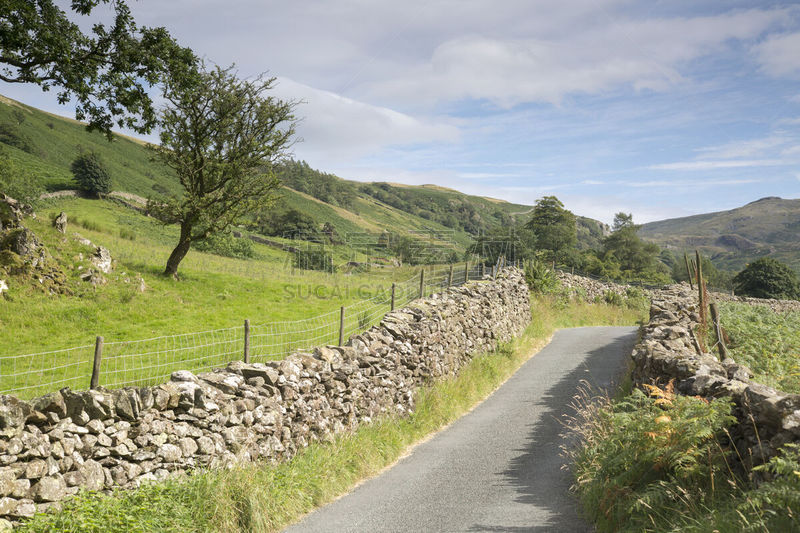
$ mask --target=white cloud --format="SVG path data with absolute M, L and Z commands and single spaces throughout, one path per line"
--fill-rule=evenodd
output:
M 688 62 L 720 50 L 731 40 L 745 40 L 757 37 L 781 19 L 782 11 L 751 10 L 707 17 L 636 20 L 628 18 L 597 17 L 592 23 L 585 22 L 580 26 L 563 28 L 561 35 L 551 35 L 540 30 L 516 37 L 475 34 L 462 35 L 439 43 L 432 51 L 428 60 L 408 65 L 398 75 L 368 84 L 368 93 L 384 101 L 425 100 L 431 102 L 465 99 L 485 99 L 504 108 L 524 102 L 559 102 L 568 94 L 599 93 L 622 86 L 630 86 L 638 90 L 667 88 L 685 79 L 680 69 Z
M 282 77 L 274 91 L 275 95 L 282 98 L 303 100 L 296 110 L 296 114 L 303 119 L 298 125 L 298 135 L 304 140 L 294 148 L 300 153 L 311 153 L 330 162 L 364 156 L 388 147 L 403 145 L 418 145 L 433 142 L 452 142 L 459 138 L 459 130 L 450 124 L 420 119 L 386 108 L 371 105 L 307 86 Z
M 797 53 L 800 48 L 800 32 L 798 33 L 790 33 L 775 35 L 771 36 L 754 48 L 756 56 L 760 63 L 763 70 L 768 74 L 775 76 L 784 76 L 797 74 L 800 70 L 800 55 Z
M 667 170 L 694 171 L 733 168 L 775 166 L 787 164 L 786 161 L 779 159 L 759 159 L 755 160 L 722 160 L 690 161 L 651 165 L 646 168 L 656 170 Z

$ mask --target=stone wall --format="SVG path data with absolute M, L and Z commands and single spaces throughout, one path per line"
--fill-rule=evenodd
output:
M 231 363 L 225 368 L 197 375 L 187 371 L 174 372 L 170 382 L 151 387 L 76 392 L 66 389 L 26 402 L 0 395 L 0 517 L 14 521 L 50 507 L 82 488 L 97 490 L 134 486 L 198 467 L 261 459 L 275 462 L 285 460 L 313 441 L 328 441 L 338 432 L 349 431 L 383 413 L 407 414 L 414 408 L 414 392 L 422 383 L 456 373 L 472 356 L 492 349 L 521 332 L 530 320 L 529 292 L 520 270 L 508 269 L 497 277 L 450 289 L 386 315 L 381 324 L 349 339 L 345 347 L 319 347 L 311 353 L 295 353 L 281 361 L 258 364 Z
M 649 296 L 652 296 L 652 291 L 648 289 L 643 289 L 633 285 L 621 284 L 605 280 L 598 280 L 582 276 L 560 271 L 556 271 L 557 278 L 563 287 L 572 294 L 580 294 L 586 301 L 603 300 L 608 292 L 615 293 L 625 297 L 629 289 L 638 289 Z
M 779 447 L 788 442 L 800 442 L 800 395 L 785 393 L 751 381 L 752 373 L 748 368 L 729 358 L 721 362 L 714 354 L 702 352 L 692 334 L 700 320 L 695 293 L 686 283 L 654 293 L 650 313 L 650 321 L 643 329 L 641 340 L 635 347 L 632 355 L 634 363 L 633 378 L 635 384 L 649 383 L 663 386 L 673 380 L 679 393 L 710 398 L 729 396 L 735 404 L 734 414 L 739 422 L 731 429 L 733 442 L 747 467 L 762 463 L 774 455 Z

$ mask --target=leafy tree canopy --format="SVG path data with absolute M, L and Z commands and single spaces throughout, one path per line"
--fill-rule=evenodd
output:
M 164 97 L 167 103 L 161 114 L 161 145 L 152 147 L 160 159 L 175 172 L 184 190 L 183 195 L 163 203 L 151 202 L 150 208 L 162 221 L 174 221 L 180 224 L 179 242 L 167 261 L 165 273 L 176 277 L 178 266 L 189 250 L 191 243 L 223 230 L 246 215 L 273 203 L 280 182 L 272 173 L 273 165 L 286 157 L 295 131 L 294 102 L 287 102 L 265 94 L 273 87 L 274 78 L 259 77 L 253 80 L 240 80 L 231 67 L 203 69 L 189 77 L 168 80 L 164 88 Z
M 150 132 L 156 123 L 156 112 L 146 89 L 162 81 L 168 74 L 195 67 L 196 58 L 190 49 L 180 47 L 163 27 L 153 28 L 137 26 L 124 0 L 72 0 L 70 4 L 73 18 L 88 17 L 101 4 L 106 4 L 113 13 L 111 24 L 94 23 L 90 32 L 85 33 L 53 0 L 0 0 L 0 80 L 10 83 L 34 83 L 46 91 L 53 87 L 59 88 L 58 99 L 62 104 L 74 98 L 76 105 L 76 119 L 87 121 L 90 129 L 102 130 L 110 139 L 112 126 L 127 127 L 142 133 Z
M 735 294 L 759 298 L 782 299 L 800 299 L 800 285 L 796 274 L 790 267 L 771 257 L 763 257 L 749 264 L 733 278 Z
M 658 260 L 660 249 L 656 244 L 643 241 L 637 234 L 639 227 L 633 223 L 632 215 L 623 213 L 617 213 L 614 219 L 613 232 L 603 240 L 603 258 L 606 263 L 618 265 L 620 274 L 612 277 L 619 279 L 641 279 L 655 281 L 667 281 L 668 268 Z
M 535 246 L 539 250 L 544 251 L 546 255 L 545 259 L 549 261 L 560 261 L 574 249 L 577 242 L 577 232 L 575 215 L 564 208 L 564 204 L 554 196 L 546 196 L 536 201 L 531 218 L 524 227 L 533 233 Z

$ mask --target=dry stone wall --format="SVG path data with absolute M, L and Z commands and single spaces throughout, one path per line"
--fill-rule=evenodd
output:
M 633 380 L 636 385 L 647 383 L 663 386 L 673 381 L 679 393 L 710 398 L 728 396 L 735 404 L 734 414 L 739 422 L 731 430 L 733 442 L 747 467 L 760 464 L 776 454 L 777 449 L 785 443 L 800 441 L 800 395 L 785 393 L 751 381 L 752 373 L 746 366 L 738 364 L 731 358 L 721 361 L 713 354 L 702 352 L 692 334 L 700 321 L 699 310 L 694 292 L 685 283 L 658 292 L 653 295 L 649 322 L 643 329 L 641 340 L 635 347 L 632 355 L 634 363 Z
M 508 269 L 496 277 L 453 288 L 386 315 L 380 325 L 352 338 L 343 347 L 319 347 L 311 353 L 295 353 L 281 361 L 247 364 L 232 361 L 226 368 L 198 375 L 185 371 L 174 372 L 169 382 L 152 387 L 81 391 L 63 390 L 26 402 L 10 396 L 0 396 L 0 517 L 13 522 L 53 506 L 83 488 L 91 490 L 131 487 L 199 467 L 260 459 L 274 462 L 286 460 L 311 442 L 330 440 L 336 433 L 351 430 L 381 414 L 412 412 L 415 390 L 425 382 L 454 374 L 475 355 L 490 350 L 521 332 L 530 320 L 529 292 L 520 270 Z

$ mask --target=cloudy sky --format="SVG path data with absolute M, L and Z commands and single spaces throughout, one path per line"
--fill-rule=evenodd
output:
M 765 196 L 800 197 L 800 6 L 787 2 L 679 0 L 407 0 L 305 0 L 294 2 L 263 0 L 140 0 L 130 3 L 139 24 L 166 26 L 174 36 L 206 59 L 224 66 L 236 62 L 242 77 L 266 71 L 280 80 L 276 92 L 283 97 L 304 100 L 297 113 L 303 118 L 295 154 L 313 166 L 348 179 L 438 184 L 469 192 L 532 205 L 542 195 L 556 195 L 574 212 L 609 222 L 617 211 L 632 212 L 637 223 L 732 208 Z M 0 85 L 0 93 L 61 114 L 71 113 L 35 87 Z

